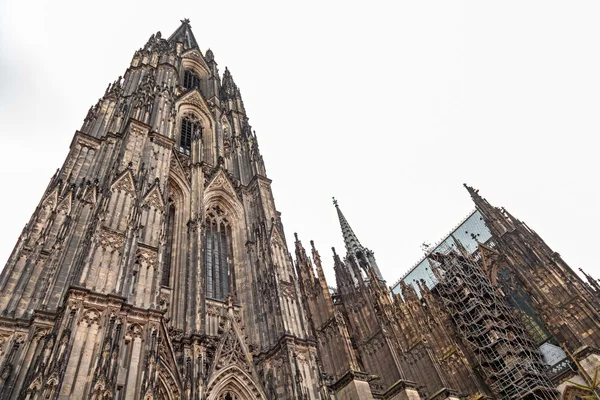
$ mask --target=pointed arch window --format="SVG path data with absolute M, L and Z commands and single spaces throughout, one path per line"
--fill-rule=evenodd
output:
M 195 88 L 200 89 L 200 83 L 201 81 L 199 76 L 193 71 L 189 69 L 188 69 L 184 71 L 184 86 L 185 88 L 190 90 Z
M 173 248 L 173 244 L 175 229 L 174 230 L 176 212 L 174 204 L 171 198 L 170 201 L 169 208 L 167 216 L 167 234 L 165 250 L 165 255 L 161 280 L 161 285 L 167 287 L 169 286 L 170 280 L 172 258 Z
M 187 155 L 189 155 L 191 151 L 191 147 L 192 141 L 195 135 L 201 136 L 202 132 L 202 127 L 197 117 L 192 114 L 188 114 L 182 118 L 180 137 L 180 151 Z
M 505 295 L 509 303 L 515 310 L 523 325 L 538 346 L 547 341 L 556 342 L 539 318 L 536 312 L 531 299 L 518 279 L 512 271 L 506 267 L 501 267 L 497 273 L 497 282 Z
M 204 248 L 206 279 L 206 297 L 218 300 L 223 300 L 228 296 L 230 289 L 230 267 L 232 258 L 231 227 L 229 221 L 220 207 L 216 206 L 207 211 L 205 223 L 205 237 Z

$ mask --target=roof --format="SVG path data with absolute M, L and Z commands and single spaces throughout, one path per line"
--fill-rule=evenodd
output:
M 434 245 L 429 247 L 427 251 L 419 261 L 396 281 L 392 287 L 392 291 L 397 294 L 400 290 L 400 282 L 403 281 L 408 284 L 412 284 L 418 292 L 418 287 L 414 282 L 421 279 L 425 280 L 426 285 L 430 288 L 434 286 L 436 282 L 432 272 L 428 256 L 433 253 L 439 252 L 446 253 L 450 250 L 456 247 L 456 242 L 463 246 L 465 250 L 472 254 L 478 247 L 478 243 L 484 243 L 491 237 L 491 233 L 485 225 L 483 218 L 478 210 L 473 210 L 457 225 L 446 235 Z

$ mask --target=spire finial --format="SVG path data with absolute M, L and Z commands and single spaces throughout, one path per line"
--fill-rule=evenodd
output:
M 479 190 L 475 189 L 471 186 L 470 186 L 465 183 L 463 183 L 463 185 L 467 190 L 473 199 L 481 197 L 478 193 L 479 193 Z
M 189 25 L 190 24 L 190 20 L 189 18 L 185 18 L 179 21 L 183 24 Z
M 336 197 L 332 197 L 333 203 L 336 208 L 338 207 L 338 201 L 334 198 Z

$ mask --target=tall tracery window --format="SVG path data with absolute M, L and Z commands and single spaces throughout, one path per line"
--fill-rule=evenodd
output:
M 180 142 L 180 151 L 188 155 L 190 154 L 191 150 L 191 146 L 192 140 L 195 135 L 202 135 L 202 127 L 197 117 L 193 114 L 189 114 L 183 117 L 181 125 Z
M 232 257 L 231 228 L 229 221 L 223 211 L 218 205 L 207 210 L 205 225 L 205 238 L 204 249 L 206 272 L 206 297 L 219 300 L 225 299 L 229 293 L 229 283 L 230 279 L 229 274 Z
M 200 88 L 200 77 L 191 70 L 190 71 L 189 69 L 184 71 L 184 87 L 188 89 Z
M 537 315 L 531 299 L 521 284 L 518 279 L 511 270 L 505 267 L 499 269 L 497 275 L 498 283 L 507 298 L 509 304 L 513 307 L 521 321 L 533 340 L 539 345 L 547 341 L 554 341 L 551 335 Z
M 165 255 L 163 267 L 163 271 L 161 281 L 162 286 L 168 287 L 170 282 L 170 278 L 173 248 L 175 217 L 175 207 L 171 199 L 167 216 L 167 234 L 165 250 Z

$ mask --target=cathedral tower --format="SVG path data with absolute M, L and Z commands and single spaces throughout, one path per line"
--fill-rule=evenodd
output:
M 455 400 L 459 398 L 554 399 L 566 379 L 575 376 L 569 360 L 556 358 L 559 343 L 590 366 L 600 365 L 600 285 L 590 276 L 588 286 L 533 231 L 504 210 L 492 207 L 473 188 L 468 188 L 493 237 L 493 244 L 476 242 L 481 251 L 470 255 L 456 237 L 452 251 L 428 255 L 436 280 L 402 283 L 400 292 L 392 295 L 377 265 L 374 253 L 361 244 L 335 200 L 347 255 L 332 254 L 337 288 L 327 286 L 320 254 L 311 241 L 311 260 L 297 235 L 294 245 L 296 263 L 292 261 L 255 132 L 250 127 L 240 90 L 227 67 L 221 76 L 212 50 L 201 51 L 187 19 L 178 28 L 168 39 L 157 32 L 135 53 L 125 73 L 107 87 L 74 136 L 64 164 L 53 177 L 0 275 L 0 399 L 257 400 Z M 540 349 L 553 349 L 553 358 Z
M 228 68 L 220 76 L 212 50 L 201 52 L 187 19 L 168 39 L 156 33 L 135 53 L 128 70 L 111 85 L 89 111 L 80 130 L 76 132 L 64 164 L 52 178 L 45 193 L 22 234 L 0 277 L 1 398 L 228 399 L 320 399 L 321 393 L 316 358 L 316 346 L 310 333 L 293 266 L 256 137 L 248 121 L 241 94 Z

